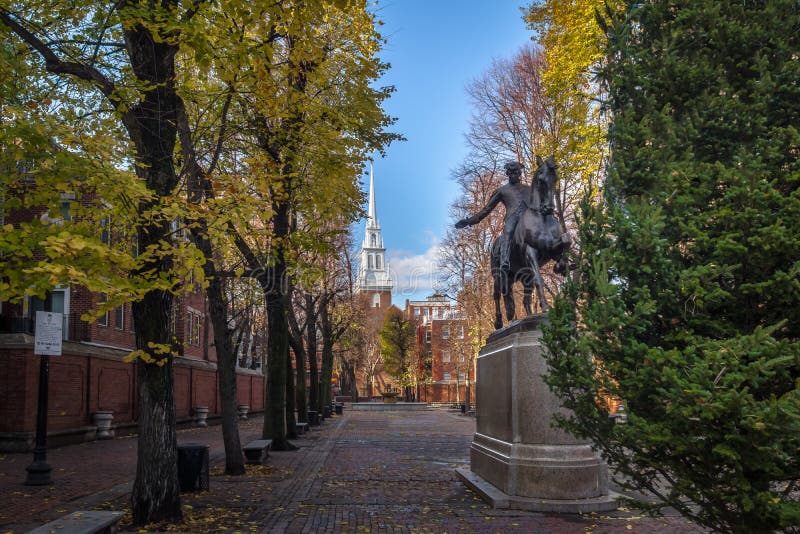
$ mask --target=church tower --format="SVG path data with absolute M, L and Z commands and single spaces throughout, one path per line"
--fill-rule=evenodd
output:
M 390 278 L 385 258 L 385 252 L 380 225 L 377 218 L 373 170 L 371 164 L 370 169 L 370 180 L 368 214 L 366 224 L 364 240 L 362 245 L 360 271 L 358 281 L 358 292 L 364 296 L 371 307 L 380 309 L 381 314 L 391 306 L 391 293 L 393 286 L 393 282 Z

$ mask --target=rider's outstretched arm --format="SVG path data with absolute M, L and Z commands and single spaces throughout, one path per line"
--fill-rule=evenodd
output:
M 490 198 L 485 207 L 476 214 L 472 216 L 462 219 L 455 224 L 456 228 L 462 228 L 466 226 L 470 226 L 476 224 L 485 218 L 496 206 L 502 199 L 502 196 L 499 189 L 497 189 Z

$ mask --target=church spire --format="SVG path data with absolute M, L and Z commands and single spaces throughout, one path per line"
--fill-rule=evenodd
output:
M 369 197 L 367 225 L 368 228 L 380 228 L 379 224 L 377 220 L 376 210 L 376 206 L 374 188 L 374 182 L 373 167 L 370 163 L 370 180 Z
M 379 299 L 381 293 L 390 292 L 393 286 L 385 259 L 385 250 L 381 233 L 381 229 L 377 219 L 373 166 L 370 165 L 369 201 L 365 233 L 361 253 L 361 263 L 359 279 L 359 291 L 378 294 L 378 302 L 384 302 Z

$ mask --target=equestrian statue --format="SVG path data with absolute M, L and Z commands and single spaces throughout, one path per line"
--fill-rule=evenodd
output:
M 521 183 L 522 165 L 514 160 L 506 164 L 505 169 L 509 182 L 495 190 L 484 208 L 476 214 L 458 221 L 455 226 L 459 229 L 476 224 L 484 218 L 501 202 L 505 207 L 504 227 L 502 234 L 493 242 L 491 254 L 491 267 L 494 285 L 493 295 L 495 303 L 495 329 L 503 327 L 499 297 L 503 297 L 508 322 L 515 319 L 515 309 L 512 287 L 517 280 L 523 284 L 523 305 L 528 316 L 532 314 L 531 302 L 532 292 L 535 287 L 543 312 L 549 307 L 544 295 L 541 267 L 552 260 L 556 262 L 554 271 L 559 274 L 566 274 L 568 268 L 566 254 L 571 245 L 571 240 L 554 216 L 555 185 L 558 178 L 554 157 L 550 156 L 544 161 L 537 155 L 537 166 L 531 187 Z

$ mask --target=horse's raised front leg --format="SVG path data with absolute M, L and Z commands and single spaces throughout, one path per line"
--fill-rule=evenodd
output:
M 544 295 L 543 281 L 541 275 L 536 249 L 534 247 L 528 246 L 526 251 L 534 277 L 534 283 L 539 300 L 542 312 L 547 311 L 548 305 Z

